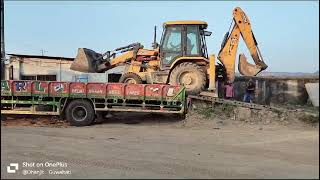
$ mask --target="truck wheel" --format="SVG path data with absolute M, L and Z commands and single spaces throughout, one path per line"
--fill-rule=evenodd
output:
M 135 84 L 142 84 L 142 80 L 140 76 L 134 73 L 130 72 L 128 73 L 126 73 L 122 75 L 119 81 L 120 83 Z
M 180 64 L 173 69 L 170 76 L 170 84 L 175 85 L 173 84 L 177 84 L 184 85 L 186 88 L 186 93 L 189 95 L 196 95 L 200 93 L 205 87 L 206 81 L 206 75 L 204 71 L 201 67 L 194 63 L 189 62 L 185 62 Z
M 94 110 L 90 102 L 86 100 L 82 100 L 78 99 L 80 100 L 75 100 L 69 103 L 69 104 L 66 109 L 66 117 L 70 124 L 74 126 L 87 126 L 91 124 L 94 120 L 95 116 Z

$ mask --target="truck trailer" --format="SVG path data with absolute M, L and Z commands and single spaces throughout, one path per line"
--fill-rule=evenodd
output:
M 68 82 L 46 81 L 1 80 L 1 114 L 23 114 L 46 115 L 58 115 L 70 122 L 71 125 L 78 126 L 84 126 L 91 125 L 97 117 L 112 111 L 125 112 L 140 112 L 176 114 L 183 117 L 186 113 L 187 105 L 186 91 L 184 86 L 177 85 L 155 84 L 130 84 L 120 83 Z

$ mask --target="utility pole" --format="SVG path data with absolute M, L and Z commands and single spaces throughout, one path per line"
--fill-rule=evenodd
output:
M 43 49 L 40 50 L 42 56 L 44 56 L 44 53 L 49 51 L 46 51 Z
M 6 59 L 5 53 L 5 49 L 4 32 L 4 0 L 1 0 L 1 80 L 4 80 L 5 76 L 4 78 L 4 65 L 5 65 L 4 63 Z

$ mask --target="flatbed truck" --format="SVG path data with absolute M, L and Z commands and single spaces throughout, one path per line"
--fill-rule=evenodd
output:
M 185 115 L 187 102 L 185 87 L 172 85 L 160 84 L 129 84 L 121 83 L 69 82 L 47 81 L 4 80 L 1 80 L 1 114 L 23 114 L 46 115 L 59 115 L 75 126 L 86 126 L 92 124 L 97 117 L 102 114 L 113 111 L 124 112 L 170 113 L 172 114 Z

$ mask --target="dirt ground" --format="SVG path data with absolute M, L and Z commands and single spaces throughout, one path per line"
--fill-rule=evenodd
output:
M 209 112 L 204 109 L 200 109 L 188 114 L 186 120 L 181 120 L 173 115 L 163 115 L 116 113 L 103 123 L 99 123 L 86 127 L 73 127 L 55 117 L 45 117 L 11 116 L 1 121 L 1 178 L 319 178 L 319 124 L 309 124 L 290 117 L 285 118 L 281 116 L 266 112 L 262 115 L 257 115 L 249 118 L 248 112 L 244 109 L 236 109 L 226 117 L 217 112 L 213 113 Z M 7 174 L 7 166 L 11 163 L 19 163 L 19 168 L 16 173 Z M 24 167 L 25 162 L 37 164 L 41 167 Z M 51 163 L 59 162 L 57 167 L 52 167 Z

